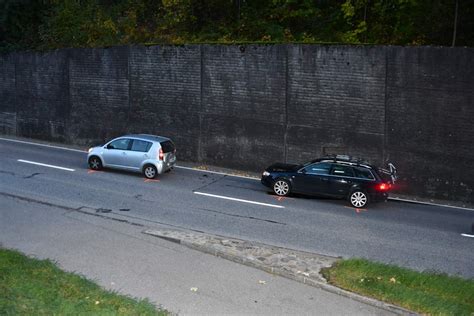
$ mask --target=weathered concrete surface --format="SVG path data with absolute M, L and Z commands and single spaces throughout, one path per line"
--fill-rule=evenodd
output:
M 237 239 L 232 239 L 208 234 L 204 234 L 190 231 L 173 230 L 163 229 L 159 230 L 153 229 L 148 229 L 142 233 L 154 236 L 198 250 L 207 253 L 249 266 L 260 269 L 272 274 L 278 275 L 323 289 L 368 304 L 378 307 L 397 314 L 415 314 L 410 311 L 396 306 L 363 296 L 329 285 L 321 274 L 321 269 L 332 266 L 339 259 L 331 257 L 261 244 Z

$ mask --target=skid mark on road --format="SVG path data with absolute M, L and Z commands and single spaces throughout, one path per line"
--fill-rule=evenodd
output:
M 227 184 L 224 186 L 228 187 L 241 189 L 248 190 L 255 192 L 264 192 L 265 190 L 266 189 L 262 189 L 254 187 L 243 186 Z
M 156 200 L 152 200 L 144 198 L 143 195 L 139 194 L 138 194 L 133 197 L 139 201 L 152 203 L 159 202 Z
M 34 173 L 28 176 L 24 176 L 23 178 L 25 179 L 29 179 L 34 178 L 32 177 L 42 174 L 40 173 Z
M 197 208 L 197 209 L 202 211 L 224 215 L 232 217 L 243 218 L 253 220 L 261 221 L 270 223 L 274 224 L 283 225 L 288 225 L 285 223 L 279 222 L 271 220 L 259 218 L 251 216 L 247 216 L 235 214 L 232 214 L 220 211 L 203 208 Z
M 223 175 L 223 176 L 213 180 L 211 182 L 204 185 L 193 190 L 193 192 L 198 191 L 210 186 L 223 179 L 226 177 L 227 177 L 227 175 Z M 207 177 L 207 175 L 203 175 L 203 177 Z

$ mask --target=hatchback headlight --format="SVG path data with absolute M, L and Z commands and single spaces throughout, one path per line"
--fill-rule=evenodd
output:
M 262 175 L 265 176 L 269 176 L 270 174 L 270 172 L 266 171 L 264 171 Z

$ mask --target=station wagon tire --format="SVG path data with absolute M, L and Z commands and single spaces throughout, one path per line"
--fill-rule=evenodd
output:
M 95 156 L 91 156 L 88 161 L 89 167 L 90 169 L 95 170 L 101 170 L 103 168 L 102 163 L 99 157 Z
M 143 172 L 144 176 L 148 179 L 153 179 L 155 178 L 157 174 L 157 170 L 155 166 L 151 165 L 146 165 L 145 167 L 144 165 Z
M 272 188 L 273 188 L 274 193 L 279 196 L 287 196 L 290 194 L 291 186 L 290 188 L 290 184 L 287 180 L 281 179 L 279 179 L 275 181 Z
M 358 190 L 356 190 L 352 192 L 349 197 L 349 201 L 352 206 L 356 208 L 362 208 L 366 206 L 368 204 L 369 200 L 368 196 L 364 191 Z

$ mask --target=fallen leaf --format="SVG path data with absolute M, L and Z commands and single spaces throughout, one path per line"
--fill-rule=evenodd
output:
M 197 292 L 198 290 L 198 288 L 196 287 L 192 287 L 189 289 L 193 292 Z
M 266 284 L 266 281 L 263 280 L 259 280 L 258 283 L 261 284 Z
M 396 279 L 393 277 L 391 278 L 390 279 L 391 284 L 392 283 L 396 283 Z
M 101 304 L 100 303 L 100 301 L 95 301 L 95 305 Z

